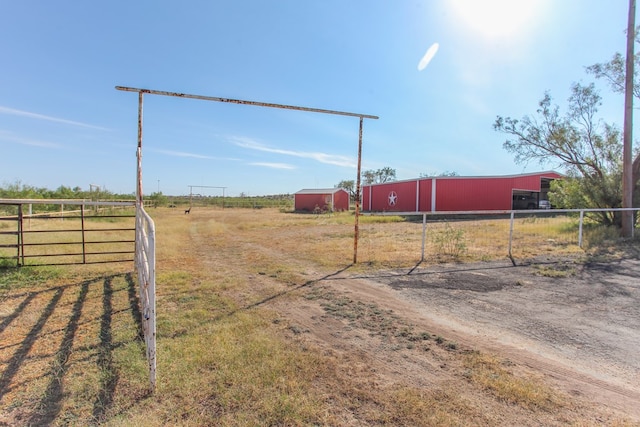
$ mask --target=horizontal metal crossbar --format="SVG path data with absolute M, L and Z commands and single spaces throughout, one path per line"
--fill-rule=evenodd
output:
M 373 119 L 378 119 L 378 116 L 356 113 L 332 110 L 306 107 L 272 103 L 234 99 L 181 93 L 155 90 L 116 86 L 117 90 L 150 94 L 202 100 L 247 105 L 275 108 L 329 114 L 355 117 Z
M 135 228 L 106 228 L 102 229 L 72 229 L 50 230 L 24 230 L 22 234 L 39 233 L 56 233 L 79 232 L 93 232 L 116 231 L 135 231 Z
M 29 258 L 50 257 L 66 257 L 75 256 L 92 255 L 115 254 L 134 254 L 136 251 L 107 251 L 103 252 L 86 252 L 58 254 L 27 254 L 23 255 L 23 258 Z
M 22 246 L 50 246 L 67 245 L 98 244 L 121 243 L 135 243 L 135 240 L 105 240 L 103 241 L 89 241 L 81 242 L 83 241 L 63 242 L 51 242 L 29 243 L 22 243 Z M 15 243 L 12 245 L 0 245 L 0 247 L 16 247 Z
M 133 259 L 125 259 L 121 260 L 102 260 L 96 261 L 76 262 L 72 262 L 50 263 L 26 264 L 21 265 L 21 267 L 30 267 L 53 266 L 64 266 L 75 265 L 98 264 L 116 263 L 121 262 L 133 262 Z
M 0 199 L 0 205 L 14 205 L 37 204 L 51 205 L 54 204 L 96 206 L 126 206 L 135 207 L 135 201 L 89 201 L 74 199 Z

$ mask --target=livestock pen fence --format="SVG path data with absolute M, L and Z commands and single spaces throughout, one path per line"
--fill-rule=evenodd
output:
M 137 206 L 134 201 L 104 201 L 33 199 L 0 199 L 0 267 L 24 267 L 129 262 L 133 264 L 137 272 L 143 331 L 145 342 L 151 387 L 155 388 L 156 376 L 156 358 L 155 235 L 155 224 L 142 206 Z
M 31 266 L 89 264 L 119 262 L 132 262 L 135 251 L 134 245 L 135 239 L 135 203 L 131 201 L 103 201 L 36 199 L 0 199 L 0 265 Z
M 513 262 L 547 256 L 554 256 L 581 253 L 588 249 L 605 247 L 620 243 L 620 229 L 614 225 L 603 225 L 603 218 L 614 223 L 624 209 L 552 209 L 547 210 L 448 212 L 389 212 L 367 213 L 366 216 L 402 217 L 405 221 L 398 223 L 372 220 L 362 226 L 359 250 L 362 260 L 393 263 L 410 259 L 422 262 L 464 261 L 487 261 L 508 256 Z M 629 241 L 636 246 L 638 242 L 638 208 L 634 208 L 635 219 L 635 238 Z M 369 259 L 367 252 L 375 252 L 378 259 Z

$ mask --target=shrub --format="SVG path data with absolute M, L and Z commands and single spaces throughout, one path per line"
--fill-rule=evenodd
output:
M 435 234 L 433 240 L 439 254 L 447 255 L 457 259 L 466 253 L 467 248 L 463 229 L 454 229 L 449 223 L 445 223 L 445 228 Z

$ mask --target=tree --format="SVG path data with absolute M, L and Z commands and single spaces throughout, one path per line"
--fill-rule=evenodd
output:
M 335 188 L 340 188 L 344 189 L 349 193 L 351 200 L 355 200 L 356 194 L 355 188 L 355 184 L 354 180 L 342 180 L 337 185 L 336 183 Z
M 169 204 L 169 200 L 167 196 L 163 195 L 163 193 L 161 192 L 154 192 L 148 197 L 153 203 L 154 207 L 157 207 L 166 206 Z
M 51 198 L 69 199 L 78 198 L 78 192 L 75 191 L 69 187 L 64 186 L 60 186 L 51 194 Z
M 617 51 L 608 63 L 600 63 L 592 65 L 586 68 L 587 72 L 593 74 L 596 78 L 606 80 L 614 92 L 626 94 L 626 77 L 627 79 L 626 57 Z M 638 206 L 638 197 L 640 197 L 640 150 L 636 149 L 635 157 L 632 162 L 631 167 L 631 179 L 633 190 L 633 194 L 634 206 Z M 640 100 L 640 85 L 636 84 L 638 80 L 638 73 L 640 70 L 640 53 L 633 54 L 633 77 L 632 94 L 636 99 Z M 635 43 L 640 43 L 640 25 L 635 29 Z M 636 10 L 634 6 L 633 11 L 630 7 L 630 14 Z M 631 144 L 630 139 L 627 143 Z
M 571 95 L 568 100 L 568 112 L 562 116 L 557 105 L 552 105 L 550 96 L 547 92 L 540 102 L 536 117 L 525 116 L 520 120 L 498 116 L 493 126 L 496 131 L 505 133 L 511 137 L 503 145 L 506 150 L 514 154 L 516 163 L 527 163 L 535 160 L 543 164 L 555 161 L 567 171 L 567 177 L 555 183 L 550 194 L 551 202 L 557 206 L 567 208 L 615 208 L 620 207 L 622 200 L 622 149 L 620 131 L 614 126 L 597 119 L 598 108 L 601 104 L 601 98 L 593 84 L 585 86 L 575 83 L 571 89 Z M 620 225 L 620 213 L 603 212 L 600 216 L 602 223 Z
M 586 71 L 599 79 L 604 79 L 607 81 L 614 92 L 624 93 L 625 89 L 625 80 L 626 76 L 625 65 L 625 56 L 617 51 L 609 62 L 596 64 L 586 67 Z M 634 57 L 634 82 L 638 80 L 638 74 L 640 70 L 640 53 L 636 53 Z M 634 84 L 633 94 L 635 98 L 640 99 L 640 85 Z M 640 26 L 637 26 L 635 34 L 635 42 L 640 44 Z
M 445 171 L 444 172 L 437 174 L 439 173 L 422 173 L 418 176 L 421 178 L 442 177 L 452 177 L 459 176 L 458 172 L 452 171 Z
M 396 170 L 389 167 L 385 167 L 377 170 L 369 170 L 362 172 L 362 176 L 364 181 L 364 184 L 367 185 L 379 183 L 383 183 L 392 181 L 396 179 Z
M 373 170 L 367 170 L 362 172 L 362 176 L 363 182 L 364 185 L 368 185 L 372 184 L 376 182 L 376 172 Z

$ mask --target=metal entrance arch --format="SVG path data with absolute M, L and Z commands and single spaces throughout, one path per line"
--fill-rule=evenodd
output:
M 143 114 L 143 94 L 149 94 L 220 102 L 274 108 L 312 112 L 317 113 L 347 116 L 355 117 L 359 118 L 359 133 L 356 190 L 356 201 L 354 235 L 354 242 L 353 263 L 357 264 L 357 250 L 359 234 L 360 201 L 361 183 L 361 165 L 363 122 L 364 118 L 371 119 L 378 119 L 378 116 L 356 113 L 331 110 L 297 106 L 224 98 L 180 93 L 127 87 L 117 86 L 115 88 L 118 90 L 138 93 L 138 128 L 137 171 L 136 202 L 138 206 L 143 206 L 142 175 L 142 165 L 141 160 L 142 156 Z

